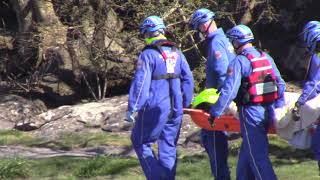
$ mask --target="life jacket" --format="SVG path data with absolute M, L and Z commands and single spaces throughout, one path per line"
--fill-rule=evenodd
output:
M 172 85 L 172 79 L 180 79 L 180 74 L 171 73 L 167 73 L 165 74 L 154 76 L 153 75 L 152 80 L 160 80 L 165 79 L 168 81 L 169 85 L 169 93 L 171 110 L 168 116 L 168 119 L 171 119 L 173 114 L 173 109 L 175 102 L 172 94 L 173 94 L 171 89 Z M 171 47 L 172 51 L 174 52 L 177 50 L 176 45 L 175 43 L 164 39 L 165 40 L 158 40 L 154 43 L 145 46 L 143 50 L 148 49 L 154 49 L 158 51 L 162 56 L 164 58 L 164 62 L 167 63 L 168 58 L 167 54 L 163 51 L 162 46 L 167 46 Z
M 162 56 L 162 58 L 163 56 L 165 63 L 168 58 L 168 57 L 164 51 L 163 52 L 162 46 L 168 46 L 172 48 L 172 51 L 176 51 L 177 50 L 176 45 L 175 43 L 164 39 L 165 40 L 159 40 L 154 43 L 150 44 L 146 46 L 145 46 L 143 50 L 148 49 L 154 49 L 158 51 Z M 180 78 L 180 74 L 168 73 L 165 74 L 152 77 L 152 80 L 171 79 Z
M 260 56 L 255 58 L 251 53 L 244 54 L 251 63 L 252 69 L 252 73 L 248 77 L 242 78 L 242 82 L 236 99 L 237 103 L 244 105 L 251 104 L 264 104 L 271 103 L 278 99 L 278 97 L 276 77 L 271 65 L 265 54 L 262 52 Z

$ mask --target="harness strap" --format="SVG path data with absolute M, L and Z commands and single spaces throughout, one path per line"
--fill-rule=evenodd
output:
M 176 45 L 175 43 L 164 39 L 165 40 L 159 40 L 152 44 L 150 44 L 146 46 L 145 46 L 143 50 L 150 48 L 158 50 L 163 57 L 165 61 L 166 59 L 167 61 L 167 57 L 168 58 L 165 52 L 163 51 L 162 46 L 167 46 L 171 47 L 174 52 L 176 51 Z
M 167 79 L 173 79 L 180 78 L 180 75 L 178 74 L 171 73 L 167 73 L 167 74 L 155 76 L 152 77 L 152 80 L 156 80 Z
M 168 73 L 166 74 L 155 76 L 152 77 L 152 80 L 158 80 L 165 79 L 168 81 L 169 85 L 169 91 L 170 103 L 171 109 L 169 114 L 168 117 L 169 121 L 172 118 L 173 114 L 173 108 L 175 103 L 174 100 L 172 93 L 171 86 L 172 88 L 172 79 L 175 79 L 180 78 L 180 74 Z M 168 58 L 168 57 L 164 51 L 163 52 L 162 46 L 167 46 L 171 47 L 173 52 L 177 51 L 176 44 L 170 41 L 166 40 L 159 40 L 154 43 L 146 46 L 143 50 L 150 48 L 155 49 L 161 54 L 164 59 L 165 63 Z

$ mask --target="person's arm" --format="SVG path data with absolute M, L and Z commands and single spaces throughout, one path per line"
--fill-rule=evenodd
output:
M 267 56 L 270 61 L 272 67 L 274 71 L 276 77 L 278 92 L 278 98 L 276 102 L 275 101 L 275 106 L 276 108 L 284 106 L 285 104 L 284 94 L 286 87 L 285 81 L 283 80 L 279 71 L 272 57 L 267 54 Z
M 211 116 L 216 117 L 218 117 L 222 115 L 224 111 L 229 105 L 235 97 L 236 97 L 241 84 L 242 74 L 241 69 L 242 71 L 242 66 L 240 62 L 241 60 L 240 58 L 236 58 L 229 66 L 227 72 L 227 77 L 222 87 L 221 88 L 219 98 L 215 104 L 211 106 L 210 112 Z
M 207 88 L 215 88 L 219 89 L 223 84 L 227 76 L 227 71 L 229 63 L 227 54 L 227 50 L 223 45 L 222 39 L 218 41 L 215 41 L 211 42 L 208 53 L 206 71 L 207 84 Z
M 311 67 L 315 68 L 315 72 L 311 74 L 310 75 L 304 85 L 302 93 L 297 102 L 300 105 L 304 105 L 306 102 L 307 101 L 315 97 L 320 91 L 320 65 L 316 63 L 316 58 L 320 58 L 316 55 L 314 55 L 312 60 L 311 61 L 310 67 Z
M 185 56 L 181 53 L 180 52 L 181 58 L 181 85 L 183 96 L 183 106 L 184 108 L 189 106 L 191 103 L 193 96 L 194 83 L 193 76 L 188 63 L 185 58 Z
M 152 55 L 143 52 L 139 57 L 138 61 L 136 63 L 134 78 L 131 84 L 130 91 L 129 90 L 128 111 L 131 112 L 135 112 L 140 110 L 144 105 L 147 99 L 148 99 L 150 86 L 152 77 L 152 74 L 150 66 L 150 60 L 152 57 Z

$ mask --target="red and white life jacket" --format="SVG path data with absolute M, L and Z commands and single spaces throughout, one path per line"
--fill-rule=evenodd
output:
M 245 104 L 258 104 L 271 103 L 278 99 L 277 86 L 276 77 L 271 65 L 269 61 L 264 53 L 263 54 L 262 52 L 260 57 L 255 57 L 251 54 L 247 53 L 249 54 L 245 54 L 245 55 L 251 63 L 252 69 L 252 73 L 247 77 L 242 79 L 242 87 L 246 92 L 247 102 L 243 102 L 243 98 L 241 101 Z

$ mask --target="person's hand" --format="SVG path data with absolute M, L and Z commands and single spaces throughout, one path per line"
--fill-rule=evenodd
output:
M 210 115 L 208 119 L 208 121 L 211 127 L 214 127 L 215 126 L 215 122 L 213 121 L 215 121 L 215 117 Z
M 135 122 L 134 113 L 135 112 L 129 111 L 128 110 L 127 115 L 125 119 L 125 121 L 132 123 L 134 123 Z
M 295 103 L 295 106 L 292 110 L 292 117 L 294 121 L 296 121 L 300 120 L 300 112 L 299 114 L 300 108 L 300 104 L 299 103 Z

